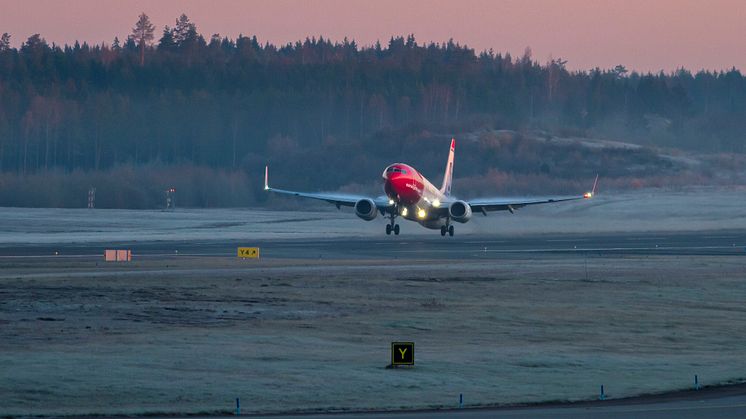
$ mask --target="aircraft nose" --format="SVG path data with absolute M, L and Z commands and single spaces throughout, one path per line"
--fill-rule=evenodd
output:
M 382 175 L 385 184 L 392 185 L 396 183 L 398 179 L 400 179 L 403 177 L 401 173 L 393 172 L 395 171 L 385 171 Z
M 386 174 L 386 172 L 383 176 L 384 189 L 390 192 L 394 192 L 396 189 L 395 180 L 393 176 L 392 177 L 390 173 Z

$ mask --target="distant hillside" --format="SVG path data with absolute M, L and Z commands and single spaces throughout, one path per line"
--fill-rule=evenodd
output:
M 188 164 L 182 165 L 149 164 L 137 166 L 121 165 L 106 170 L 65 172 L 57 169 L 23 176 L 11 173 L 0 174 L 0 206 L 63 207 L 86 207 L 88 188 L 96 187 L 96 203 L 98 208 L 159 208 L 165 205 L 165 189 L 176 188 L 176 206 L 199 207 L 223 207 L 265 205 L 289 208 L 320 204 L 285 197 L 269 196 L 262 191 L 264 165 L 269 163 L 271 183 L 275 186 L 304 190 L 336 190 L 374 195 L 382 194 L 380 174 L 386 165 L 396 161 L 409 162 L 435 183 L 440 182 L 451 136 L 422 130 L 379 133 L 369 139 L 372 152 L 358 152 L 359 144 L 337 142 L 324 144 L 302 152 L 286 152 L 282 148 L 259 155 L 250 155 L 241 168 L 233 171 Z M 520 133 L 513 131 L 480 130 L 458 136 L 453 192 L 460 197 L 539 194 L 573 194 L 587 191 L 597 173 L 600 177 L 600 188 L 605 192 L 645 188 L 681 189 L 696 186 L 723 186 L 746 185 L 746 154 L 706 154 L 654 148 L 616 141 L 569 137 L 557 137 L 544 133 Z

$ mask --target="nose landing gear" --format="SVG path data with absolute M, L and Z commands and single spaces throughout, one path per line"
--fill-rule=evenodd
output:
M 400 226 L 396 223 L 395 222 L 396 213 L 392 211 L 389 217 L 390 219 L 390 223 L 386 225 L 386 234 L 389 235 L 393 232 L 395 235 L 399 235 L 400 231 Z

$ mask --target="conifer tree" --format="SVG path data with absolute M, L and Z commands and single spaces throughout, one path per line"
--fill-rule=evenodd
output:
M 141 13 L 132 32 L 131 38 L 136 42 L 140 52 L 140 65 L 144 66 L 144 56 L 146 47 L 154 38 L 154 27 L 150 21 L 149 17 L 145 13 Z
M 10 35 L 7 33 L 3 33 L 0 37 L 0 51 L 2 51 L 10 49 Z

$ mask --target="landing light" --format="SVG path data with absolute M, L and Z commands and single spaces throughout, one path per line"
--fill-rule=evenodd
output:
M 419 209 L 417 214 L 419 218 L 425 218 L 426 216 L 427 215 L 425 210 L 423 209 Z
M 408 209 L 405 207 L 404 207 L 401 212 L 401 215 L 405 217 L 406 217 L 408 213 Z
M 593 193 L 591 192 L 587 192 L 584 194 L 584 198 L 587 199 L 589 199 L 593 197 Z
M 432 205 L 437 208 L 440 207 L 441 203 L 438 199 L 437 199 L 432 202 Z
M 388 200 L 389 205 L 394 205 L 395 201 L 393 199 L 389 199 L 389 202 Z

